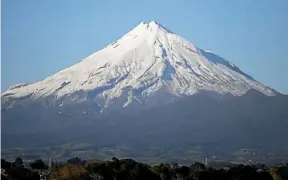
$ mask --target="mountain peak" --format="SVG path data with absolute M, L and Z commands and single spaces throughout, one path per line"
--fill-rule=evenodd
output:
M 157 30 L 161 30 L 165 32 L 166 33 L 173 33 L 173 32 L 169 30 L 169 29 L 165 27 L 158 21 L 151 21 L 148 23 L 147 23 L 143 21 L 139 24 L 139 25 L 134 28 L 137 29 L 142 29 L 142 31 L 146 29 L 150 30 L 150 32 L 156 32 Z
M 147 24 L 151 25 L 154 24 L 158 24 L 159 26 L 160 22 L 158 21 L 153 21 L 155 20 L 151 21 L 148 23 L 147 23 L 144 21 L 143 21 L 139 24 Z
M 155 24 L 159 26 L 161 26 L 160 22 L 158 21 L 152 21 L 148 24 L 152 25 Z

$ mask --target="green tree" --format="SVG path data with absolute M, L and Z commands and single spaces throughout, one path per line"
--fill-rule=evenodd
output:
M 14 162 L 15 166 L 18 167 L 23 167 L 23 163 L 22 158 L 18 157 L 17 157 Z
M 31 163 L 30 162 L 30 167 L 33 169 L 39 169 L 40 170 L 48 168 L 47 167 L 44 162 L 40 159 L 36 160 L 35 162 Z
M 188 179 L 188 177 L 190 173 L 190 168 L 186 166 L 180 166 L 182 167 L 177 167 L 174 172 L 175 172 L 177 179 L 182 179 L 180 180 L 187 179 Z

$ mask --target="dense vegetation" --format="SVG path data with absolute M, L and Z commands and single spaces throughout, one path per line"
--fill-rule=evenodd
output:
M 13 163 L 1 159 L 1 167 L 3 172 L 1 172 L 1 179 L 40 179 L 40 177 L 47 179 L 95 179 L 93 180 L 107 179 L 111 180 L 116 179 L 122 180 L 127 179 L 141 180 L 144 179 L 148 180 L 152 179 L 156 180 L 164 179 L 168 180 L 173 179 L 246 179 L 259 179 L 263 180 L 272 179 L 288 179 L 288 164 L 269 168 L 262 164 L 249 166 L 250 165 L 236 165 L 230 168 L 214 169 L 215 168 L 205 167 L 203 163 L 196 162 L 189 166 L 178 165 L 177 163 L 167 164 L 162 163 L 157 165 L 151 165 L 145 164 L 129 159 L 118 159 L 114 157 L 112 160 L 106 161 L 83 161 L 78 158 L 68 160 L 67 163 L 53 163 L 49 170 L 48 167 L 42 160 L 38 160 L 26 166 L 24 166 L 21 158 L 16 158 Z
M 103 112 L 100 117 L 96 116 L 97 109 L 91 109 L 94 105 L 74 104 L 70 107 L 55 109 L 50 108 L 37 111 L 41 106 L 43 102 L 33 106 L 31 110 L 27 107 L 28 103 L 15 110 L 9 109 L 1 110 L 2 126 L 1 135 L 2 139 L 1 146 L 3 155 L 8 156 L 9 148 L 33 148 L 33 153 L 38 146 L 44 147 L 59 146 L 66 143 L 78 143 L 83 142 L 93 144 L 92 148 L 84 148 L 95 151 L 90 158 L 98 158 L 104 153 L 99 153 L 100 148 L 109 147 L 123 151 L 118 157 L 133 157 L 137 155 L 137 161 L 141 157 L 151 157 L 150 153 L 160 154 L 162 149 L 174 152 L 177 157 L 188 158 L 195 157 L 191 155 L 181 155 L 178 151 L 189 150 L 195 146 L 201 146 L 204 156 L 208 152 L 215 156 L 220 150 L 224 152 L 225 160 L 234 160 L 233 152 L 243 148 L 250 148 L 257 149 L 263 152 L 275 152 L 283 161 L 287 157 L 288 145 L 284 138 L 288 137 L 287 127 L 288 113 L 288 95 L 267 96 L 254 91 L 250 91 L 242 96 L 224 96 L 221 100 L 202 94 L 186 97 L 170 104 L 145 110 L 139 112 L 131 110 L 127 107 L 121 112 Z M 270 157 L 265 154 L 256 161 L 271 161 Z M 72 154 L 60 156 L 66 159 L 77 156 L 88 158 L 86 156 Z M 74 114 L 71 116 L 58 115 L 59 111 Z M 83 115 L 83 106 L 93 112 Z M 129 148 L 129 153 L 125 154 L 125 150 L 121 149 L 122 145 Z M 19 121 L 25 123 L 25 129 L 19 126 Z M 173 157 L 169 156 L 164 159 L 155 162 L 159 163 Z M 113 155 L 106 154 L 109 159 Z M 38 152 L 43 152 L 40 147 Z M 154 156 L 151 160 L 156 160 Z M 145 158 L 141 161 L 146 162 Z

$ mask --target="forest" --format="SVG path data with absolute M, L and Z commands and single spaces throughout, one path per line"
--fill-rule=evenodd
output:
M 49 164 L 45 163 L 40 159 L 34 161 L 28 164 L 24 164 L 21 158 L 17 157 L 14 162 L 9 162 L 4 159 L 1 159 L 1 180 L 30 179 L 36 180 L 41 179 L 70 179 L 93 180 L 152 180 L 211 180 L 215 179 L 230 180 L 238 179 L 247 180 L 245 179 L 254 180 L 288 179 L 288 164 L 283 164 L 275 166 L 267 166 L 263 164 L 249 165 L 244 165 L 240 164 L 229 167 L 225 167 L 218 169 L 207 166 L 199 162 L 195 162 L 190 165 L 179 165 L 176 163 L 162 163 L 153 165 L 149 165 L 144 163 L 138 162 L 132 159 L 119 159 L 114 157 L 110 160 L 82 160 L 78 157 L 70 159 L 65 162 L 57 163 L 53 162 Z

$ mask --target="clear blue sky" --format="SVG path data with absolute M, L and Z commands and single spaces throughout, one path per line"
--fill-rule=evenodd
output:
M 208 49 L 234 63 L 257 80 L 284 93 L 288 93 L 288 0 L 243 0 L 239 1 L 225 0 L 177 0 L 173 1 L 163 0 L 148 0 L 142 1 L 128 0 L 11 0 L 2 0 L 2 91 L 15 84 L 20 83 L 37 81 L 75 63 L 119 38 L 142 21 L 148 22 L 155 20 L 179 35 L 189 40 L 201 48 Z

